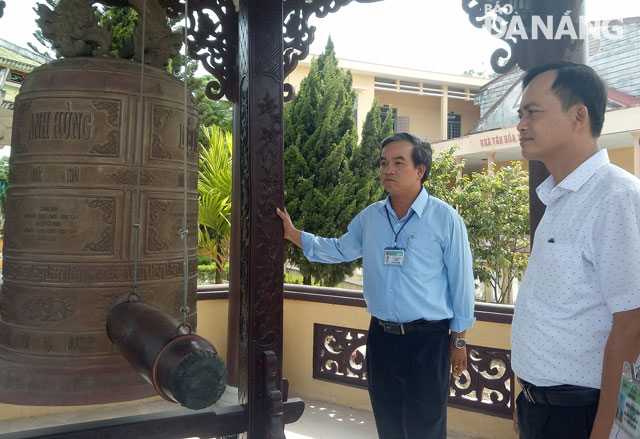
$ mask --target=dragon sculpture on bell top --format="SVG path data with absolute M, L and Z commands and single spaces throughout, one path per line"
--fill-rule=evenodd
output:
M 53 48 L 65 57 L 94 56 L 110 56 L 112 32 L 107 26 L 100 26 L 96 17 L 95 0 L 60 0 L 53 10 L 43 4 L 38 4 L 37 11 L 39 18 L 37 22 L 44 36 L 52 41 Z M 179 52 L 182 41 L 181 33 L 172 31 L 167 21 L 166 9 L 157 1 L 133 0 L 108 0 L 97 2 L 107 6 L 130 7 L 137 12 L 139 17 L 146 16 L 144 45 L 142 42 L 143 19 L 139 19 L 134 29 L 133 47 L 129 56 L 124 56 L 138 61 L 142 59 L 143 46 L 145 63 L 158 67 L 164 67 L 170 58 L 175 57 Z

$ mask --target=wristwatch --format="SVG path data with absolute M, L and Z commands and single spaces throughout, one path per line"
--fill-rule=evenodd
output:
M 467 342 L 467 339 L 462 337 L 451 337 L 451 341 L 455 348 L 462 349 L 466 346 Z

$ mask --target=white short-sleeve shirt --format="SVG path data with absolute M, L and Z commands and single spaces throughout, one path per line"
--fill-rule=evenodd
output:
M 511 335 L 513 371 L 523 379 L 539 386 L 568 384 L 600 388 L 605 345 L 611 330 L 614 313 L 640 308 L 640 180 L 618 167 L 611 164 L 606 150 L 601 150 L 583 163 L 557 185 L 551 175 L 536 189 L 539 197 L 546 206 L 546 211 L 536 231 L 530 260 L 516 302 Z

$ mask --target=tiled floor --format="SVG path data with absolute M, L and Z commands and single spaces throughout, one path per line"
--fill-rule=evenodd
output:
M 285 429 L 287 439 L 378 439 L 372 412 L 357 410 L 346 407 L 307 399 L 304 413 L 298 422 L 287 425 Z M 448 432 L 447 439 L 471 439 L 471 437 Z
M 292 424 L 287 425 L 285 429 L 287 439 L 377 439 L 377 435 L 373 416 L 370 412 L 313 400 L 306 400 L 305 410 L 300 420 Z M 89 421 L 165 411 L 172 411 L 177 409 L 177 405 L 161 400 L 155 400 L 137 404 L 95 409 L 83 410 L 67 413 L 4 421 L 0 421 L 0 434 Z M 222 405 L 234 405 L 237 400 L 237 390 L 230 387 L 218 403 Z M 448 439 L 470 439 L 470 437 L 448 433 Z

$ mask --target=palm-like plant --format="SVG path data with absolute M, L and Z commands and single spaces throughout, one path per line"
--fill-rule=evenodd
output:
M 201 144 L 199 182 L 198 180 L 199 202 L 198 225 L 198 242 L 200 251 L 215 261 L 216 265 L 216 283 L 221 283 L 223 270 L 229 258 L 231 225 L 230 223 L 231 205 L 232 159 L 232 135 L 216 126 L 206 127 L 201 127 L 208 146 Z

